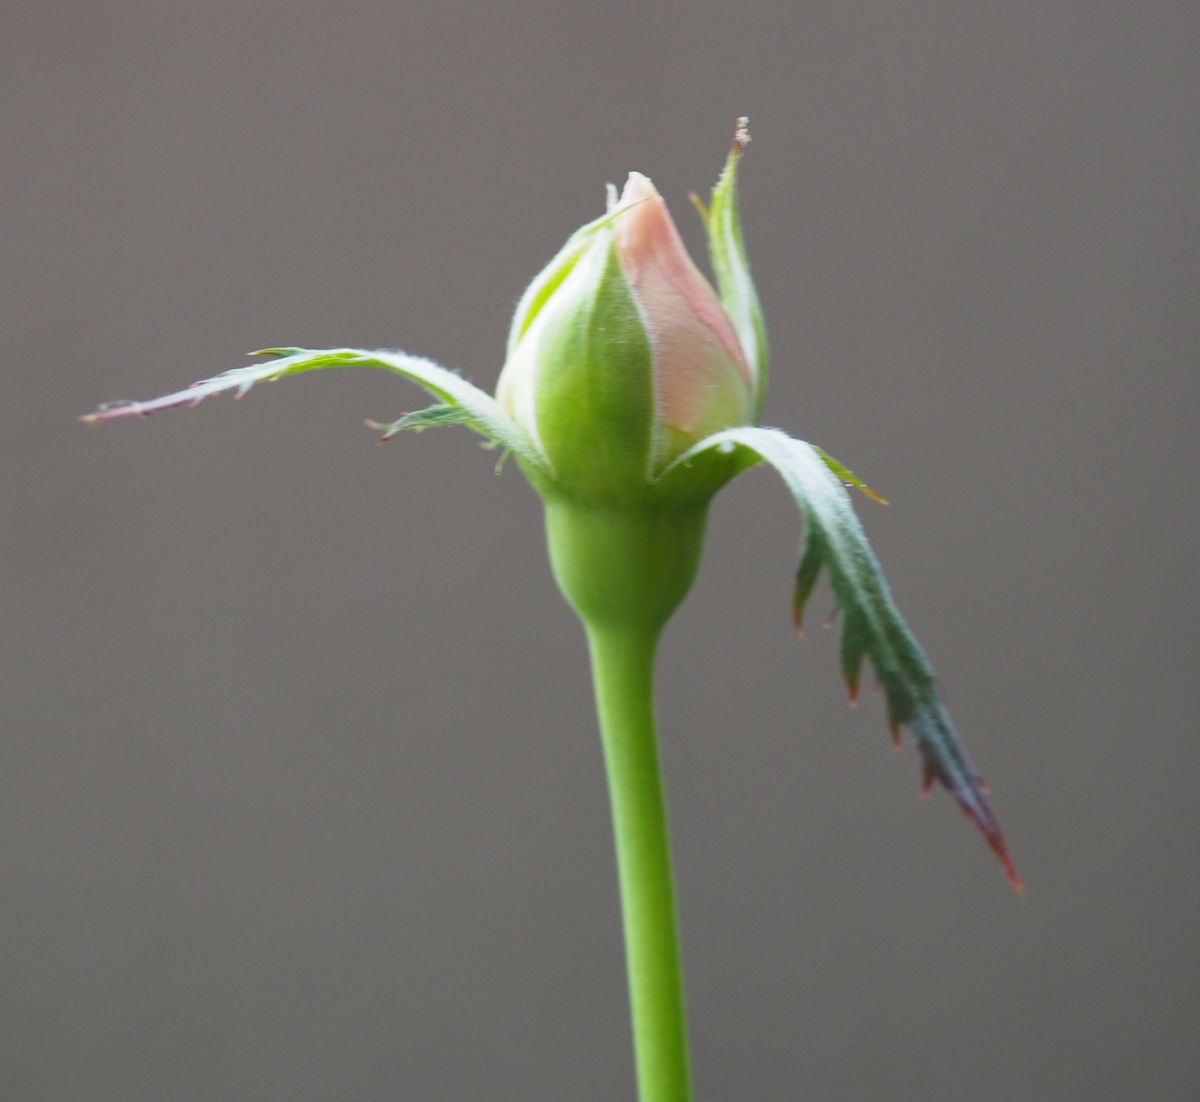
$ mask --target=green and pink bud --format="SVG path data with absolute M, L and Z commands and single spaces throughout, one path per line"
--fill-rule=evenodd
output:
M 497 388 L 497 400 L 531 440 L 549 476 L 547 490 L 584 501 L 617 504 L 642 501 L 671 462 L 711 433 L 752 422 L 759 403 L 761 380 L 755 361 L 746 355 L 735 326 L 716 292 L 689 257 L 664 201 L 648 178 L 634 172 L 605 216 L 579 230 L 533 282 L 518 305 L 509 338 L 507 360 Z

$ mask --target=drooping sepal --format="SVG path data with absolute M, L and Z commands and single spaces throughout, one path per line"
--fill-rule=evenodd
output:
M 696 201 L 705 225 L 710 260 L 721 302 L 734 327 L 746 360 L 755 378 L 755 410 L 760 410 L 768 376 L 768 350 L 765 324 L 760 303 L 750 270 L 740 222 L 737 186 L 737 175 L 740 161 L 750 141 L 749 120 L 744 117 L 738 119 L 732 144 L 723 171 L 711 194 L 708 208 Z
M 366 367 L 391 371 L 406 377 L 439 399 L 438 423 L 462 423 L 537 466 L 538 458 L 527 437 L 492 397 L 457 374 L 425 358 L 387 350 L 273 348 L 253 354 L 276 357 L 263 363 L 237 368 L 199 382 L 183 390 L 150 400 L 109 403 L 80 419 L 89 423 L 146 415 L 169 409 L 195 407 L 211 396 L 231 392 L 239 398 L 260 382 L 272 382 L 288 375 L 329 368 Z M 410 416 L 432 424 L 434 415 L 426 410 Z M 399 427 L 417 427 L 415 421 Z M 444 412 L 452 407 L 457 413 Z
M 842 480 L 818 450 L 777 430 L 746 427 L 726 430 L 709 437 L 679 459 L 674 468 L 682 468 L 707 453 L 733 447 L 769 463 L 778 471 L 802 511 L 805 529 L 793 604 L 794 617 L 800 624 L 806 602 L 823 567 L 828 573 L 841 624 L 841 667 L 852 700 L 856 697 L 862 661 L 868 660 L 884 694 L 889 725 L 894 734 L 904 727 L 913 735 L 922 759 L 923 785 L 936 780 L 943 784 L 985 837 L 1015 888 L 1022 889 L 998 823 L 988 801 L 986 786 L 970 760 L 939 697 L 930 663 L 896 608 L 880 566 L 857 519 Z
M 794 625 L 798 633 L 803 633 L 805 608 L 814 588 L 826 555 L 826 551 L 820 530 L 805 524 L 803 532 L 803 540 L 800 557 L 795 579 L 792 608 Z

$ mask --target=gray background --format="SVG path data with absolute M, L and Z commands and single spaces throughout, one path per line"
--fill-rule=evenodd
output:
M 960 727 L 989 780 L 1030 894 L 1020 901 L 944 793 L 919 803 L 915 753 L 891 754 L 878 701 L 846 710 L 828 632 L 793 638 L 787 610 L 799 526 L 786 494 L 768 473 L 746 475 L 716 502 L 704 572 L 664 647 L 661 703 L 689 976 L 699 1099 L 1177 1100 L 1196 1092 L 1196 595 L 1197 5 L 1188 3 L 333 4 L 15 3 L 4 7 L 0 66 L 4 193 L 3 741 L 0 745 L 0 1096 L 12 1100 L 629 1099 L 632 1093 L 613 868 L 580 634 L 551 586 L 533 493 L 461 432 L 424 433 L 379 450 L 359 421 L 416 407 L 413 387 L 373 373 L 306 376 L 189 413 L 89 430 L 72 419 L 105 398 L 148 397 L 233 365 L 264 344 L 404 346 L 494 383 L 512 302 L 568 233 L 601 209 L 603 184 L 635 167 L 654 176 L 694 248 L 701 240 L 685 194 L 715 179 L 736 114 L 752 115 L 756 138 L 742 178 L 746 229 L 773 342 L 775 371 L 765 419 L 821 443 L 886 492 L 891 508 L 861 507 L 902 606 L 935 660 Z

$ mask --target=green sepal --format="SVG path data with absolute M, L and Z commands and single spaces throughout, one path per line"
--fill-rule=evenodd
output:
M 795 578 L 792 607 L 793 622 L 797 632 L 803 634 L 805 608 L 817 581 L 821 567 L 827 553 L 820 531 L 806 525 L 804 529 L 803 542 L 800 559 Z
M 654 441 L 654 399 L 653 350 L 611 240 L 593 243 L 577 260 L 569 278 L 542 313 L 515 356 L 534 356 L 536 442 L 553 472 L 553 492 L 584 502 L 622 504 L 643 500 L 651 492 L 650 472 Z
M 768 348 L 765 324 L 760 302 L 751 274 L 740 223 L 737 189 L 737 174 L 740 160 L 750 140 L 748 119 L 740 117 L 724 169 L 712 191 L 708 208 L 697 202 L 706 230 L 709 256 L 721 302 L 733 325 L 747 363 L 755 380 L 755 413 L 761 410 L 768 374 Z
M 459 406 L 444 404 L 440 404 L 404 414 L 398 419 L 391 422 L 381 422 L 370 420 L 365 422 L 368 427 L 381 432 L 380 443 L 387 442 L 403 431 L 420 432 L 428 428 L 462 424 L 470 424 L 470 417 L 466 410 Z
M 232 392 L 239 398 L 259 383 L 275 381 L 287 375 L 332 368 L 367 367 L 395 372 L 423 387 L 443 405 L 461 409 L 463 415 L 459 421 L 519 456 L 532 470 L 540 469 L 541 461 L 530 440 L 494 398 L 459 375 L 427 359 L 389 350 L 276 348 L 263 350 L 254 354 L 278 357 L 267 362 L 241 367 L 201 381 L 184 390 L 146 401 L 129 401 L 107 404 L 80 419 L 89 423 L 136 416 L 145 416 L 167 409 L 195 406 L 213 395 Z
M 611 209 L 605 214 L 576 230 L 552 259 L 533 280 L 522 295 L 515 310 L 508 337 L 506 358 L 511 357 L 521 336 L 523 336 L 549 298 L 568 277 L 584 253 L 593 243 L 597 235 L 611 226 L 618 217 L 639 204 L 632 203 L 620 209 Z
M 816 445 L 809 445 L 833 473 L 844 483 L 856 488 L 866 496 L 878 504 L 887 505 L 888 500 L 873 489 L 851 470 Z
M 925 785 L 939 779 L 979 829 L 1000 860 L 1014 888 L 1021 887 L 982 779 L 972 764 L 937 693 L 933 671 L 923 651 L 896 608 L 880 566 L 856 516 L 844 486 L 818 450 L 779 431 L 748 426 L 721 431 L 705 439 L 675 462 L 674 468 L 697 462 L 707 454 L 727 454 L 730 449 L 746 454 L 746 466 L 763 459 L 779 472 L 804 516 L 804 534 L 793 607 L 798 618 L 822 568 L 827 569 L 841 624 L 841 666 L 853 698 L 863 659 L 869 660 L 886 698 L 888 721 L 895 735 L 902 726 L 912 732 L 920 752 Z

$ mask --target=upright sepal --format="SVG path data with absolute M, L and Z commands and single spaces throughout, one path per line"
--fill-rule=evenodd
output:
M 610 198 L 609 209 L 605 214 L 581 227 L 572 234 L 553 258 L 534 279 L 522 294 L 511 322 L 507 345 L 507 357 L 512 355 L 518 342 L 550 297 L 567 278 L 597 236 L 610 226 L 623 210 L 618 212 L 616 202 Z
M 663 475 L 666 482 L 706 453 L 734 448 L 769 463 L 779 472 L 802 512 L 806 530 L 796 578 L 794 613 L 798 623 L 821 568 L 827 569 L 842 628 L 841 665 L 852 701 L 857 693 L 860 667 L 868 659 L 885 695 L 889 723 L 894 733 L 904 727 L 913 735 L 922 758 L 923 785 L 936 779 L 944 785 L 979 829 L 1001 862 L 1012 885 L 1022 889 L 997 820 L 988 802 L 986 786 L 971 762 L 938 695 L 930 663 L 895 606 L 883 573 L 850 503 L 846 489 L 817 448 L 772 429 L 741 427 L 716 433 L 685 454 Z
M 497 398 L 533 442 L 556 487 L 576 496 L 589 499 L 616 499 L 644 491 L 652 470 L 654 433 L 653 352 L 639 311 L 620 266 L 611 231 L 601 231 L 571 264 L 570 271 L 542 302 L 518 338 L 498 383 Z
M 706 230 L 710 260 L 722 305 L 733 324 L 746 359 L 755 380 L 755 411 L 761 409 L 768 373 L 768 352 L 766 332 L 761 306 L 751 274 L 740 223 L 737 183 L 739 163 L 750 141 L 749 120 L 744 117 L 738 119 L 732 144 L 722 174 L 713 189 L 707 209 L 697 201 Z

